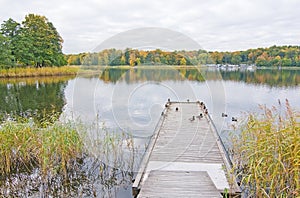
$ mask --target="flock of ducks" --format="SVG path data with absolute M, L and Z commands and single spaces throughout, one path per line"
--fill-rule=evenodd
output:
M 195 121 L 193 120 L 199 119 L 199 121 L 202 117 L 203 119 L 203 114 L 201 112 L 199 115 L 195 117 L 196 116 L 191 116 L 193 117 L 188 119 L 191 121 Z
M 189 119 L 191 122 L 196 120 L 197 119 L 201 120 L 199 119 L 203 118 L 203 114 L 201 112 L 199 115 L 195 116 L 194 115 L 190 118 Z M 205 114 L 208 114 L 208 110 L 203 102 L 201 102 L 197 101 L 199 102 L 201 107 Z M 170 99 L 168 99 L 168 101 L 165 105 L 166 108 L 168 108 L 170 104 Z M 233 117 L 231 118 L 232 122 L 237 122 L 237 118 Z M 227 117 L 229 116 L 225 113 L 222 113 L 221 116 L 223 117 Z M 176 112 L 180 110 L 179 109 L 177 106 L 175 109 Z M 190 101 L 188 98 L 187 100 L 188 104 Z M 162 112 L 162 115 L 164 115 L 164 112 Z

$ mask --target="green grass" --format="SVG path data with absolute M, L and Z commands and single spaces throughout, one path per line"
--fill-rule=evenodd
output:
M 57 76 L 72 75 L 76 75 L 79 69 L 79 67 L 73 66 L 65 66 L 61 67 L 44 67 L 40 68 L 26 67 L 27 68 L 19 67 L 7 69 L 1 69 L 0 72 L 0 78 L 7 78 L 26 77 L 30 77 L 49 76 Z
M 103 125 L 99 125 L 99 119 L 93 123 L 84 123 L 79 120 L 70 121 L 66 120 L 63 122 L 58 120 L 61 114 L 53 112 L 46 119 L 38 120 L 31 118 L 4 116 L 0 125 L 0 197 L 17 197 L 25 195 L 33 195 L 38 192 L 41 197 L 72 197 L 83 193 L 84 196 L 90 196 L 91 191 L 96 197 L 96 187 L 101 190 L 100 194 L 109 192 L 119 186 L 131 185 L 135 163 L 136 154 L 133 139 L 131 135 L 123 132 L 114 132 L 107 128 Z
M 279 108 L 271 107 L 273 108 L 262 107 L 263 112 L 261 115 L 255 114 L 249 114 L 246 122 L 242 129 L 240 136 L 235 137 L 234 140 L 233 156 L 235 168 L 238 176 L 241 180 L 242 186 L 244 186 L 247 191 L 248 196 L 253 197 L 300 197 L 300 113 L 293 110 L 290 106 L 287 100 L 285 106 L 281 106 L 279 101 Z
M 52 174 L 64 174 L 65 176 L 70 161 L 82 155 L 83 149 L 83 143 L 75 127 L 69 123 L 62 123 L 58 122 L 52 123 L 42 123 L 39 126 L 30 120 L 20 118 L 18 121 L 6 121 L 1 125 L 0 132 L 0 175 L 4 176 L 13 173 L 28 172 L 38 166 L 43 175 Z

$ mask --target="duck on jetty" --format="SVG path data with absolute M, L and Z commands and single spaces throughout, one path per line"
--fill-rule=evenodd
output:
M 197 116 L 195 117 L 199 119 L 203 118 L 203 114 L 201 113 Z
M 191 116 L 193 117 L 188 119 L 191 121 L 194 121 L 195 120 L 195 116 Z
M 237 122 L 237 118 L 233 117 L 232 118 L 232 122 Z

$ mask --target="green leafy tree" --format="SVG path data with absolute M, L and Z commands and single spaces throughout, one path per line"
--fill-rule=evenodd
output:
M 292 60 L 288 58 L 283 58 L 282 61 L 282 66 L 292 66 Z
M 239 65 L 241 63 L 242 59 L 239 52 L 235 52 L 237 53 L 233 53 L 231 59 L 231 63 L 235 65 Z
M 209 55 L 206 53 L 202 53 L 198 55 L 198 63 L 201 64 L 207 64 L 207 60 Z
M 65 63 L 64 58 L 62 52 L 62 43 L 63 41 L 56 29 L 50 21 L 44 16 L 30 14 L 25 17 L 25 21 L 22 22 L 23 28 L 21 29 L 22 41 L 25 47 L 26 53 L 30 55 L 24 58 L 27 64 L 31 61 L 37 67 L 53 65 L 61 65 Z M 28 60 L 29 57 L 33 60 Z
M 5 36 L 5 47 L 7 51 L 5 52 L 7 59 L 4 63 L 8 66 L 14 65 L 17 61 L 18 53 L 17 55 L 18 49 L 18 41 L 20 29 L 21 27 L 19 23 L 10 18 L 8 20 L 3 22 L 3 24 L 1 24 L 1 33 L 4 38 Z
M 1 67 L 5 67 L 11 64 L 11 59 L 12 57 L 10 49 L 9 51 L 8 43 L 8 39 L 1 34 L 0 35 L 0 65 Z
M 227 52 L 225 52 L 223 56 L 223 60 L 222 58 L 223 63 L 228 64 L 232 63 L 231 62 L 231 53 Z
M 44 16 L 29 14 L 21 24 L 15 21 L 11 18 L 1 24 L 1 36 L 4 38 L 1 38 L 1 50 L 3 51 L 4 48 L 9 51 L 9 57 L 10 63 L 5 58 L 5 66 L 11 66 L 16 64 L 21 65 L 33 65 L 38 67 L 55 65 L 58 66 L 64 65 L 67 63 L 65 57 L 62 52 L 62 45 L 63 41 L 61 37 L 52 23 Z M 2 56 L 8 52 L 2 52 Z M 2 64 L 4 63 L 2 59 Z

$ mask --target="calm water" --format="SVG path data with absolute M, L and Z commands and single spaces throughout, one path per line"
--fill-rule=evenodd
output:
M 195 101 L 199 100 L 205 102 L 222 137 L 226 138 L 228 130 L 232 124 L 231 117 L 236 117 L 241 120 L 245 112 L 258 111 L 258 104 L 264 104 L 268 106 L 277 105 L 279 100 L 284 101 L 288 99 L 293 107 L 300 110 L 300 70 L 261 70 L 251 71 L 245 70 L 241 71 L 237 70 L 232 71 L 207 68 L 199 70 L 195 69 L 178 69 L 173 67 L 162 69 L 154 67 L 150 68 L 114 69 L 98 69 L 99 75 L 87 76 L 79 73 L 76 78 L 58 78 L 54 79 L 44 78 L 33 79 L 1 80 L 0 87 L 0 111 L 25 115 L 47 116 L 50 111 L 60 112 L 63 119 L 78 119 L 88 123 L 97 121 L 104 125 L 112 131 L 123 132 L 133 135 L 135 143 L 139 148 L 138 152 L 141 157 L 148 140 L 151 136 L 166 102 L 169 98 L 173 101 Z M 116 189 L 115 195 L 119 197 L 130 197 L 130 187 L 128 191 L 121 188 Z M 228 113 L 228 118 L 220 117 L 223 112 Z
M 99 115 L 101 120 L 107 126 L 114 129 L 132 133 L 136 138 L 146 138 L 152 135 L 153 130 L 168 98 L 172 101 L 185 101 L 188 99 L 191 101 L 203 101 L 207 104 L 209 111 L 218 127 L 219 131 L 226 130 L 231 123 L 231 117 L 242 117 L 244 112 L 253 111 L 258 111 L 258 104 L 265 104 L 268 106 L 277 105 L 280 99 L 283 103 L 287 98 L 293 107 L 299 109 L 300 105 L 299 101 L 300 95 L 300 70 L 271 70 L 241 71 L 227 71 L 207 68 L 199 70 L 193 69 L 155 69 L 146 68 L 142 69 L 119 69 L 101 70 L 100 78 L 96 77 L 87 78 L 79 76 L 68 81 L 64 88 L 65 100 L 66 104 L 63 109 L 63 115 L 82 117 L 86 121 L 95 119 L 95 115 Z M 221 112 L 226 112 L 228 116 L 227 120 L 221 117 Z

